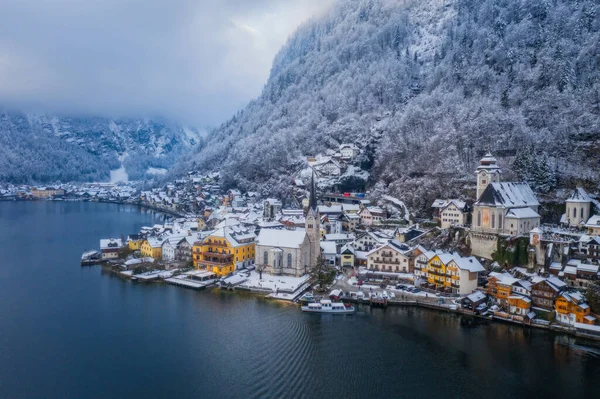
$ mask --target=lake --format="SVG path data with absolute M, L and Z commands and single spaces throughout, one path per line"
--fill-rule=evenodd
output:
M 0 202 L 0 398 L 355 398 L 364 397 L 395 398 L 468 397 L 511 398 L 529 397 L 594 398 L 600 374 L 600 344 L 559 334 L 479 321 L 467 317 L 414 308 L 371 309 L 361 306 L 356 315 L 342 316 L 304 314 L 294 305 L 265 300 L 260 296 L 214 290 L 196 291 L 168 285 L 138 283 L 124 280 L 102 267 L 80 267 L 79 261 L 82 251 L 98 247 L 100 237 L 118 237 L 138 232 L 141 226 L 164 222 L 163 215 L 132 206 L 78 202 Z

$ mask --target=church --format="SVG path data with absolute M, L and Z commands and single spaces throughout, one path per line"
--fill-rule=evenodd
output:
M 531 187 L 526 182 L 501 182 L 501 170 L 492 154 L 488 152 L 481 160 L 476 170 L 477 180 L 477 199 L 473 207 L 472 222 L 471 230 L 469 235 L 471 243 L 472 254 L 478 256 L 491 259 L 491 254 L 497 249 L 497 238 L 499 234 L 515 236 L 528 234 L 533 229 L 539 226 L 541 217 L 538 213 L 539 203 Z
M 505 182 L 500 181 L 501 170 L 498 166 L 496 159 L 488 152 L 481 160 L 476 172 L 477 176 L 477 200 L 473 206 L 472 230 L 482 232 L 515 235 L 527 234 L 534 228 L 540 226 L 539 203 L 533 191 L 527 183 Z
M 259 266 L 264 267 L 265 272 L 274 275 L 286 275 L 298 277 L 308 273 L 314 266 L 320 253 L 320 217 L 317 205 L 315 190 L 314 176 L 313 176 L 308 210 L 305 217 L 305 229 L 274 230 L 270 229 L 262 229 L 259 233 L 256 245 L 256 258 L 255 263 Z

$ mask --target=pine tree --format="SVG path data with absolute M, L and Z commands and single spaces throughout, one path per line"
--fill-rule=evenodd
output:
M 311 275 L 315 281 L 319 285 L 319 289 L 322 290 L 333 282 L 335 278 L 336 273 L 334 268 L 326 262 L 322 254 L 319 254 L 316 264 L 311 271 Z

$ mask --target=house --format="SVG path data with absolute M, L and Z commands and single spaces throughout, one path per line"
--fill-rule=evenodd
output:
M 370 226 L 375 224 L 379 224 L 385 218 L 385 214 L 384 210 L 378 207 L 364 207 L 358 214 L 360 217 L 361 223 L 366 226 Z
M 503 273 L 492 272 L 488 277 L 488 282 L 487 289 L 488 295 L 493 298 L 499 304 L 506 306 L 508 303 L 508 297 L 513 293 L 513 287 L 519 280 L 508 273 L 505 272 Z
M 175 254 L 175 259 L 181 261 L 186 262 L 191 264 L 192 260 L 192 256 L 193 246 L 195 240 L 193 236 L 189 235 L 182 240 L 178 243 Z
M 589 305 L 587 304 L 583 295 L 577 291 L 564 291 L 555 299 L 555 307 L 556 319 L 559 323 L 573 325 L 576 323 L 595 324 L 595 317 L 590 314 L 591 310 Z
M 583 256 L 589 261 L 597 263 L 600 259 L 600 236 L 592 236 L 585 234 L 580 236 L 578 243 L 578 253 Z
M 353 246 L 356 250 L 360 251 L 369 252 L 374 248 L 386 243 L 393 238 L 392 237 L 382 232 L 376 231 L 370 231 L 357 235 L 353 242 Z
M 537 212 L 539 203 L 530 186 L 526 183 L 500 182 L 500 169 L 497 165 L 494 157 L 489 153 L 480 160 L 480 164 L 476 171 L 477 177 L 477 192 L 478 198 L 473 207 L 473 214 L 472 231 L 486 233 L 519 235 L 528 233 L 540 224 L 540 216 Z
M 119 257 L 119 253 L 123 246 L 123 243 L 121 239 L 116 239 L 111 238 L 107 239 L 100 239 L 100 248 L 102 256 L 102 260 L 107 260 L 114 259 Z
M 565 202 L 565 214 L 563 214 L 560 220 L 561 224 L 569 226 L 577 226 L 585 224 L 590 217 L 592 199 L 583 188 L 577 187 L 570 195 Z
M 449 228 L 453 226 L 465 226 L 467 223 L 467 219 L 469 212 L 466 203 L 463 201 L 455 199 L 447 201 L 446 205 L 439 210 L 439 217 L 441 224 L 441 228 L 445 229 Z
M 131 251 L 135 251 L 140 249 L 143 242 L 143 237 L 137 234 L 133 234 L 128 236 L 127 241 L 128 249 Z
M 342 229 L 343 232 L 354 232 L 359 224 L 360 224 L 360 216 L 356 213 L 348 213 L 344 212 L 341 217 Z
M 341 266 L 344 268 L 351 268 L 355 266 L 355 262 L 356 252 L 353 247 L 350 243 L 343 246 L 342 247 L 340 251 L 340 258 Z
M 142 256 L 147 257 L 151 257 L 157 260 L 162 259 L 162 248 L 163 240 L 160 238 L 152 236 L 148 236 L 146 240 L 144 240 L 141 246 L 141 252 Z
M 332 266 L 336 266 L 337 250 L 337 246 L 335 242 L 329 241 L 321 241 L 320 243 L 321 253 L 324 259 L 328 264 Z
M 532 300 L 528 297 L 523 295 L 513 294 L 508 296 L 507 302 L 509 313 L 524 316 L 528 315 L 530 313 Z
M 589 235 L 593 235 L 596 236 L 600 235 L 600 215 L 593 215 L 593 216 L 589 218 L 585 225 L 585 227 L 587 230 Z
M 461 299 L 461 308 L 467 310 L 474 311 L 481 303 L 486 303 L 487 299 L 487 295 L 483 292 L 479 291 L 474 291 L 474 292 Z
M 342 144 L 339 146 L 339 150 L 342 159 L 350 160 L 357 156 L 359 151 L 358 147 L 357 147 L 353 144 Z
M 426 273 L 427 283 L 433 288 L 461 295 L 467 295 L 473 292 L 477 287 L 479 273 L 485 270 L 479 261 L 474 257 L 462 257 L 458 254 L 446 253 L 436 253 L 429 261 L 427 266 Z M 421 273 L 423 274 L 424 269 L 421 269 Z
M 367 268 L 370 270 L 390 272 L 401 273 L 411 273 L 410 260 L 408 253 L 410 249 L 407 245 L 401 243 L 395 240 L 390 240 L 389 242 L 374 249 L 367 253 Z
M 269 220 L 275 219 L 278 214 L 280 213 L 282 206 L 282 202 L 276 199 L 270 198 L 264 201 L 263 208 L 263 215 L 265 219 L 271 219 Z
M 313 167 L 320 175 L 331 176 L 340 176 L 342 172 L 342 167 L 335 160 L 329 159 L 325 161 L 314 165 Z
M 533 307 L 539 308 L 550 311 L 554 310 L 554 302 L 561 292 L 565 290 L 567 284 L 555 277 L 549 277 L 547 278 L 538 278 L 532 285 L 531 297 Z
M 212 272 L 219 276 L 225 276 L 240 268 L 249 266 L 254 263 L 256 244 L 256 236 L 252 230 L 242 227 L 238 225 L 221 227 L 207 236 L 201 241 L 195 242 L 193 246 L 193 264 L 196 269 L 204 269 Z

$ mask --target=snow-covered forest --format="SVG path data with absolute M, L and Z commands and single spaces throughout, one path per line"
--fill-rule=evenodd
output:
M 191 160 L 178 166 L 179 173 L 191 167 L 202 170 L 220 169 L 226 185 L 248 190 L 282 193 L 304 158 L 347 142 L 359 144 L 369 156 L 370 186 L 404 199 L 411 208 L 427 208 L 435 196 L 454 197 L 475 181 L 473 171 L 480 156 L 489 148 L 498 157 L 506 178 L 533 180 L 519 165 L 544 163 L 547 172 L 537 188 L 546 191 L 583 180 L 598 183 L 598 149 L 600 129 L 600 21 L 597 1 L 589 0 L 357 0 L 340 2 L 326 16 L 301 26 L 277 55 L 262 95 L 208 136 Z M 519 159 L 518 154 L 525 149 L 533 149 L 528 159 Z
M 0 109 L 0 182 L 25 183 L 45 183 L 79 181 L 105 181 L 109 179 L 110 171 L 123 166 L 130 179 L 140 180 L 146 177 L 153 178 L 148 172 L 170 167 L 177 159 L 199 143 L 202 139 L 198 131 L 160 120 L 113 119 L 97 117 L 71 117 L 27 114 L 22 112 L 4 110 Z

